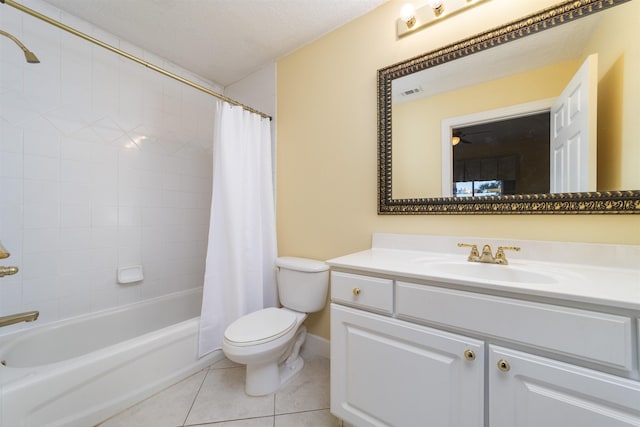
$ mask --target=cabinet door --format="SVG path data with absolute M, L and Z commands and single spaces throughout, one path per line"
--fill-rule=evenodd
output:
M 481 341 L 338 305 L 331 304 L 331 411 L 338 417 L 356 426 L 394 426 L 398 427 L 437 426 L 482 426 L 484 421 L 484 345 Z
M 494 346 L 490 346 L 489 363 L 489 420 L 492 427 L 502 426 L 506 427 L 521 426 L 568 427 L 572 426 L 589 427 L 640 426 L 640 383 L 635 381 L 552 360 Z

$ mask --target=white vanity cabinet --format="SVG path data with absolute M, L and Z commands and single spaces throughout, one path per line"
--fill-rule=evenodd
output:
M 479 341 L 359 310 L 332 304 L 331 309 L 332 322 L 331 369 L 331 409 L 336 416 L 356 426 L 483 426 L 484 384 L 484 344 Z
M 640 426 L 640 383 L 638 379 L 638 324 L 632 315 L 530 300 L 512 295 L 495 295 L 448 285 L 446 280 L 436 282 L 384 275 L 380 277 L 368 271 L 332 271 L 331 340 L 331 412 L 353 426 L 392 426 L 399 427 L 430 426 L 485 426 L 490 427 L 532 426 Z
M 533 426 L 560 427 L 570 426 L 591 427 L 619 427 L 640 426 L 640 384 L 636 381 L 625 379 L 569 364 L 497 346 L 489 346 L 488 368 L 489 372 L 489 419 L 491 427 Z
M 336 416 L 356 426 L 482 426 L 484 422 L 484 343 L 478 340 L 403 321 L 377 313 L 391 314 L 393 306 L 393 280 L 336 272 L 332 273 L 331 337 L 331 409 Z

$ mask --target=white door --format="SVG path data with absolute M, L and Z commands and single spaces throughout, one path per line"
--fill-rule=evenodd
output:
M 488 371 L 489 383 L 489 427 L 511 427 L 515 426 L 530 427 L 544 426 L 549 427 L 627 427 L 640 425 L 640 382 L 618 377 L 565 363 L 495 346 L 490 346 Z
M 596 163 L 597 95 L 597 54 L 593 54 L 588 57 L 554 104 L 551 109 L 550 144 L 550 171 L 551 193 L 577 192 L 596 191 Z
M 331 413 L 355 426 L 438 427 L 480 426 L 484 425 L 484 345 L 481 341 L 338 305 L 331 304 Z M 470 350 L 474 355 L 468 354 L 469 361 L 465 355 Z

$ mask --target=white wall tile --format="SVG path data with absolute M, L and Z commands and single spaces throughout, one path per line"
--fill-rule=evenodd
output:
M 60 199 L 59 194 L 59 183 L 54 180 L 38 179 L 25 179 L 23 182 L 23 192 L 25 209 L 28 207 L 44 205 L 51 206 L 56 206 L 56 210 Z M 34 175 L 38 176 L 37 167 L 39 165 L 51 161 L 56 164 L 58 160 L 46 158 L 34 158 L 34 166 L 31 167 Z M 49 175 L 49 173 L 42 173 L 42 175 Z
M 54 127 L 47 123 L 45 128 L 35 131 L 28 128 L 24 131 L 24 151 L 25 155 L 35 155 L 43 157 L 59 158 L 60 152 L 60 147 L 59 138 Z
M 89 227 L 77 227 L 76 226 L 59 229 L 59 245 L 58 250 L 62 251 L 79 250 L 87 250 L 92 247 L 92 243 L 93 229 Z
M 9 153 L 23 153 L 23 132 L 22 128 L 13 126 L 0 118 L 0 152 Z
M 47 157 L 43 156 L 24 154 L 24 178 L 32 180 L 40 180 L 57 181 L 59 178 L 59 172 L 60 166 L 58 158 Z
M 39 276 L 41 277 L 30 278 L 29 280 L 25 280 L 22 289 L 22 303 L 36 306 L 39 302 L 45 302 L 55 300 L 59 290 L 57 284 L 57 276 Z
M 31 279 L 42 278 L 54 278 L 58 273 L 58 261 L 59 253 L 56 251 L 43 251 L 39 252 L 34 252 L 24 253 L 20 272 L 22 276 L 25 287 Z
M 59 227 L 59 208 L 58 204 L 27 203 L 25 200 L 23 215 L 23 225 L 25 229 L 31 228 L 54 227 Z
M 0 7 L 1 27 L 29 40 L 41 64 L 25 64 L 22 56 L 8 40 L 0 41 L 0 240 L 12 251 L 12 258 L 22 273 L 4 280 L 0 293 L 0 314 L 36 308 L 41 312 L 38 324 L 202 285 L 208 228 L 211 184 L 211 147 L 216 99 L 37 20 L 25 19 L 19 11 Z M 181 75 L 192 75 L 173 65 L 40 0 L 24 0 L 27 5 L 95 37 Z M 145 281 L 129 285 L 116 284 L 116 270 L 121 264 L 143 264 Z M 190 271 L 176 272 L 175 265 Z M 14 329 L 2 328 L 1 335 Z M 207 80 L 195 77 L 204 86 Z M 31 325 L 17 325 L 16 330 Z
M 23 233 L 23 253 L 35 253 L 44 251 L 53 252 L 60 250 L 60 230 L 56 227 L 52 227 L 50 228 L 45 228 L 25 229 Z
M 0 288 L 0 310 L 7 312 L 11 312 L 10 310 L 14 307 L 19 307 L 22 303 L 23 294 L 22 287 L 22 278 L 16 275 L 17 276 L 5 276 L 3 279 L 3 284 Z
M 60 226 L 65 228 L 68 227 L 90 227 L 92 222 L 92 209 L 90 204 L 73 204 L 69 205 L 62 205 L 60 209 Z
M 0 177 L 22 178 L 23 174 L 23 154 L 14 152 L 0 152 Z

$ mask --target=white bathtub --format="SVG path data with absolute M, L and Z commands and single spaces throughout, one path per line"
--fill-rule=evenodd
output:
M 216 351 L 198 360 L 197 354 L 198 328 L 202 288 L 156 298 L 143 302 L 82 316 L 0 336 L 0 382 L 0 427 L 92 426 L 162 389 L 223 358 L 222 351 Z

